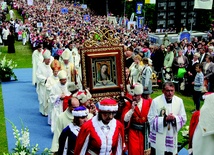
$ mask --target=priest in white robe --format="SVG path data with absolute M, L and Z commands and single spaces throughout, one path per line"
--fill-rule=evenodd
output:
M 66 73 L 68 82 L 76 82 L 76 71 L 74 65 L 75 64 L 73 64 L 69 61 L 70 57 L 70 54 L 68 50 L 67 49 L 65 50 L 64 51 L 61 56 L 63 61 L 61 63 L 61 69 L 65 71 Z
M 177 148 L 177 136 L 178 132 L 185 124 L 187 120 L 186 114 L 184 106 L 183 101 L 182 99 L 174 95 L 175 89 L 175 85 L 171 82 L 167 82 L 163 84 L 163 91 L 162 89 L 163 94 L 153 99 L 148 115 L 148 119 L 150 124 L 150 135 L 149 137 L 151 145 L 151 155 L 175 155 L 178 153 Z
M 51 125 L 51 113 L 53 108 L 53 104 L 50 103 L 50 97 L 49 99 L 50 92 L 52 88 L 55 84 L 59 82 L 58 73 L 61 69 L 61 65 L 59 61 L 55 59 L 51 64 L 51 68 L 53 72 L 53 75 L 48 78 L 46 84 L 45 83 L 47 96 L 48 104 L 48 124 Z
M 52 70 L 50 66 L 50 62 L 51 54 L 49 50 L 46 50 L 44 54 L 43 55 L 44 60 L 43 63 L 39 63 L 38 66 L 36 74 L 37 78 L 37 88 L 36 90 L 38 95 L 39 105 L 39 110 L 42 115 L 47 116 L 48 116 L 48 106 L 47 95 L 46 88 L 45 84 L 46 84 L 48 78 L 53 74 Z
M 78 86 L 80 90 L 84 89 L 82 87 L 82 73 L 80 61 L 81 61 L 79 52 L 77 48 L 75 47 L 74 46 L 71 52 L 70 62 L 73 64 L 74 64 L 74 66 L 77 72 L 76 78 L 78 85 Z
M 51 131 L 54 132 L 55 128 L 55 124 L 58 117 L 63 111 L 63 101 L 65 97 L 65 96 L 69 96 L 72 94 L 68 91 L 67 86 L 67 75 L 65 71 L 64 70 L 60 70 L 58 74 L 59 80 L 52 88 L 50 94 L 50 102 L 52 105 L 53 106 L 51 118 L 52 118 L 51 125 Z
M 42 53 L 43 49 L 42 50 L 42 45 L 40 44 L 37 49 L 33 51 L 32 58 L 32 85 L 36 85 L 37 81 L 35 80 L 37 79 L 36 76 L 36 72 L 38 67 L 38 63 L 42 63 L 44 58 L 43 57 Z

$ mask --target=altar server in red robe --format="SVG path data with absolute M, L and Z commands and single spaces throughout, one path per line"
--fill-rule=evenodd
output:
M 123 150 L 124 134 L 124 129 L 122 124 L 114 118 L 118 109 L 118 107 L 117 102 L 113 99 L 108 98 L 101 100 L 98 104 L 99 113 L 95 116 L 90 120 L 83 124 L 80 131 L 76 141 L 76 144 L 74 154 L 77 155 L 92 155 L 92 154 L 96 155 L 100 154 L 101 155 L 122 155 Z
M 148 144 L 148 132 L 149 126 L 147 122 L 147 117 L 150 107 L 152 100 L 150 99 L 144 99 L 142 98 L 143 88 L 142 84 L 138 83 L 135 83 L 137 84 L 127 86 L 128 91 L 132 96 L 132 101 L 127 101 L 124 109 L 122 118 L 123 118 L 125 124 L 128 124 L 127 128 L 128 130 L 128 145 L 127 143 L 128 149 L 128 154 L 133 155 L 144 155 L 144 150 L 148 149 L 149 145 Z

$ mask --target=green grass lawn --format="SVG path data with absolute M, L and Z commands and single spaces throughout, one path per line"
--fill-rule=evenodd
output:
M 17 52 L 8 54 L 7 51 L 7 46 L 3 47 L 0 47 L 0 52 L 8 58 L 14 60 L 17 64 L 17 68 L 31 68 L 32 66 L 32 51 L 31 47 L 29 43 L 24 46 L 23 46 L 21 41 L 16 41 L 15 43 L 15 47 L 16 51 Z M 7 142 L 5 124 L 4 111 L 4 107 L 2 93 L 2 88 L 0 83 L 0 129 L 1 127 L 0 134 L 0 153 L 3 152 L 7 152 Z M 191 110 L 194 109 L 194 105 L 192 99 L 193 98 L 183 96 L 179 93 L 177 93 L 175 94 L 183 99 L 187 115 L 188 120 L 186 125 L 189 125 L 190 120 L 191 116 L 192 115 Z M 161 94 L 162 93 L 161 90 L 157 90 L 150 96 L 153 98 Z M 184 140 L 180 132 L 179 133 L 178 141 L 181 142 Z M 15 11 L 16 17 L 20 18 L 20 17 L 17 13 L 17 11 Z M 3 57 L 1 56 L 0 56 L 1 59 Z
M 16 41 L 15 44 L 15 51 L 17 52 L 13 53 L 7 53 L 8 49 L 7 51 L 8 46 L 0 47 L 0 51 L 2 54 L 2 56 L 0 56 L 0 59 L 3 55 L 4 56 L 5 54 L 7 59 L 11 59 L 17 63 L 17 68 L 31 68 L 32 66 L 32 51 L 31 46 L 28 42 L 25 46 L 23 46 L 21 41 Z
M 0 83 L 0 130 L 1 128 L 0 133 L 0 145 L 1 143 L 0 148 L 0 153 L 7 152 L 8 150 L 7 142 L 6 133 L 5 119 L 4 114 L 4 107 L 2 93 L 2 88 Z

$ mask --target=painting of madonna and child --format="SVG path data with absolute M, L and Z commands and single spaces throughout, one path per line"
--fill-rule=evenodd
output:
M 117 76 L 116 69 L 116 65 L 114 59 L 114 57 L 110 57 L 105 59 L 100 59 L 94 60 L 93 77 L 94 86 L 95 88 L 97 87 L 101 88 L 102 87 L 110 87 L 117 86 L 117 79 L 116 74 Z

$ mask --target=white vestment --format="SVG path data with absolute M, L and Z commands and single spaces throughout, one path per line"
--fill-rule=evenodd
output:
M 6 28 L 3 28 L 2 33 L 2 38 L 3 40 L 7 40 L 8 36 L 10 32 L 8 28 L 4 29 Z
M 194 132 L 192 143 L 192 147 L 193 153 L 195 155 L 213 155 L 214 153 L 214 125 L 213 121 L 214 117 L 214 101 L 213 103 L 214 98 L 214 94 L 211 94 L 206 96 L 204 103 L 200 111 L 199 121 L 197 126 Z
M 14 11 L 12 9 L 9 11 L 10 19 L 14 19 Z
M 67 75 L 67 78 L 68 82 L 73 82 L 75 78 L 74 77 L 74 65 L 70 62 L 66 65 L 63 61 L 61 64 L 61 69 L 65 71 L 66 71 Z
M 130 67 L 129 66 L 130 74 L 130 78 L 132 79 L 133 83 L 134 84 L 138 82 L 142 83 L 141 76 L 142 71 L 144 67 L 140 65 L 137 65 L 134 61 Z
M 57 152 L 59 147 L 59 145 L 58 140 L 61 133 L 64 128 L 71 123 L 72 123 L 74 118 L 72 114 L 69 109 L 68 107 L 63 113 L 61 113 L 55 121 L 56 121 L 55 126 L 54 134 L 52 142 L 51 151 L 53 152 Z
M 214 153 L 214 134 L 206 136 L 202 136 L 202 130 L 199 124 L 198 124 L 194 132 L 192 146 L 192 150 L 194 154 L 195 155 L 213 155 Z
M 63 111 L 63 100 L 60 99 L 61 95 L 70 96 L 71 93 L 69 92 L 67 88 L 67 84 L 63 85 L 62 86 L 60 82 L 59 82 L 55 84 L 52 88 L 50 92 L 49 98 L 50 100 L 50 102 L 53 107 L 51 117 L 52 121 L 51 122 L 51 131 L 54 132 L 55 128 L 55 124 L 58 117 Z
M 186 114 L 182 99 L 176 96 L 173 96 L 171 104 L 167 104 L 166 100 L 164 95 L 160 95 L 153 100 L 148 114 L 148 118 L 150 125 L 150 134 L 149 138 L 150 138 L 151 147 L 155 148 L 156 150 L 156 155 L 164 155 L 165 151 L 174 153 L 173 154 L 173 155 L 177 154 L 177 136 L 178 132 L 186 122 L 187 120 Z M 173 127 L 171 123 L 164 127 L 164 118 L 161 114 L 163 110 L 167 116 L 171 112 L 176 119 L 176 125 L 174 126 Z
M 51 115 L 53 107 L 53 104 L 51 104 L 49 96 L 50 94 L 50 92 L 52 88 L 52 86 L 59 82 L 59 80 L 58 76 L 55 76 L 54 75 L 50 76 L 47 80 L 46 85 L 45 83 L 48 99 L 47 97 L 48 101 L 48 124 L 51 125 Z
M 71 52 L 70 61 L 73 65 L 74 63 L 74 66 L 78 73 L 76 79 L 77 77 L 78 87 L 81 91 L 82 89 L 82 73 L 80 61 L 81 60 L 80 58 L 80 54 L 78 53 L 78 49 L 75 47 L 74 47 Z
M 48 78 L 49 77 L 53 74 L 52 70 L 50 66 L 51 65 L 47 65 L 43 62 L 38 64 L 38 68 L 36 73 L 37 79 L 37 88 L 36 90 L 38 95 L 39 105 L 39 110 L 42 114 L 43 115 L 47 116 L 48 114 L 48 105 L 46 87 L 45 85 Z
M 34 50 L 33 54 L 32 55 L 32 84 L 35 85 L 37 83 L 36 78 L 36 72 L 38 67 L 38 63 L 42 63 L 44 58 L 43 59 L 42 52 L 37 51 L 39 50 Z

